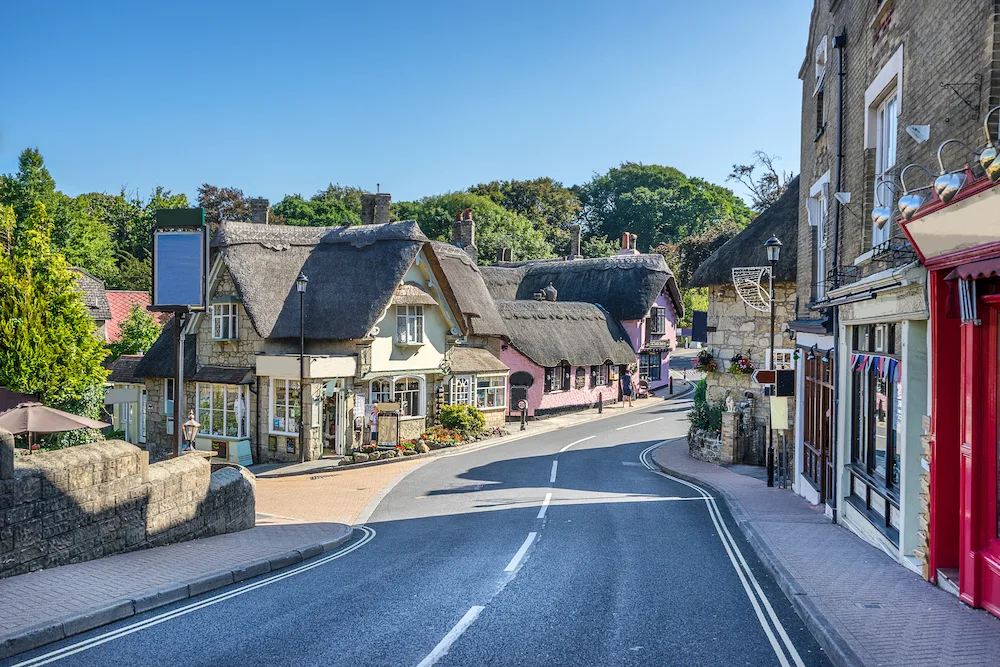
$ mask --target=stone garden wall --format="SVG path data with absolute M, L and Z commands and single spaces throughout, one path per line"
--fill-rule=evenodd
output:
M 700 460 L 712 463 L 721 463 L 721 439 L 720 434 L 710 431 L 698 429 L 691 429 L 688 435 L 689 449 L 690 456 Z
M 241 469 L 225 468 L 212 475 L 208 459 L 191 454 L 150 465 L 147 452 L 123 441 L 107 441 L 16 458 L 13 466 L 0 467 L 0 578 L 149 547 L 246 529 L 255 525 L 254 478 Z M 0 446 L 0 455 L 6 456 L 9 450 Z

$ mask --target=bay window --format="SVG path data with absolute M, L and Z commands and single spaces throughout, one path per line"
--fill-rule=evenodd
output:
M 450 403 L 454 405 L 459 404 L 472 405 L 472 380 L 471 376 L 457 376 L 451 379 L 451 398 Z
M 247 436 L 247 408 L 246 387 L 239 385 L 197 383 L 196 388 L 199 428 L 199 435 L 218 437 L 243 438 Z
M 505 407 L 506 387 L 506 376 L 502 375 L 494 375 L 492 376 L 481 376 L 477 377 L 476 387 L 476 405 L 479 409 L 496 408 Z
M 402 345 L 418 345 L 423 343 L 423 306 L 417 305 L 396 305 L 397 320 L 396 343 Z
M 270 433 L 289 435 L 298 435 L 301 415 L 299 401 L 300 387 L 298 379 L 286 379 L 272 378 L 271 382 L 270 401 Z
M 237 303 L 217 303 L 211 305 L 212 336 L 213 340 L 232 340 L 238 338 L 237 319 Z

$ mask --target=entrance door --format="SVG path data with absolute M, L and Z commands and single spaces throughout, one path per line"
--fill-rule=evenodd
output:
M 811 359 L 807 358 L 804 362 L 803 429 L 803 450 L 802 473 L 819 492 L 821 505 L 834 496 L 834 463 L 831 425 L 833 408 L 833 366 L 832 359 L 824 361 L 817 354 Z

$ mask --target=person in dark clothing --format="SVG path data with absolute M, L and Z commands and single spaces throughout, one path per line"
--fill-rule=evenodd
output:
M 628 403 L 629 407 L 632 407 L 633 389 L 632 383 L 633 379 L 630 368 L 627 368 L 625 372 L 621 377 L 623 397 Z

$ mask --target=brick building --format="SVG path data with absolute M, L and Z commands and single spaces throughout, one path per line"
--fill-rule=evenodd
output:
M 802 352 L 797 374 L 796 491 L 815 503 L 824 503 L 830 516 L 914 571 L 934 580 L 927 557 L 929 495 L 926 484 L 929 456 L 924 447 L 924 427 L 929 414 L 930 340 L 927 272 L 899 224 L 897 204 L 905 189 L 900 175 L 908 164 L 923 165 L 906 170 L 906 186 L 911 190 L 929 185 L 938 171 L 938 147 L 947 139 L 957 138 L 975 148 L 983 143 L 982 116 L 998 92 L 993 65 L 997 52 L 996 3 L 983 0 L 815 0 L 802 70 L 801 190 L 799 207 L 796 342 Z M 959 143 L 949 143 L 942 151 L 943 166 L 950 171 L 976 159 Z

